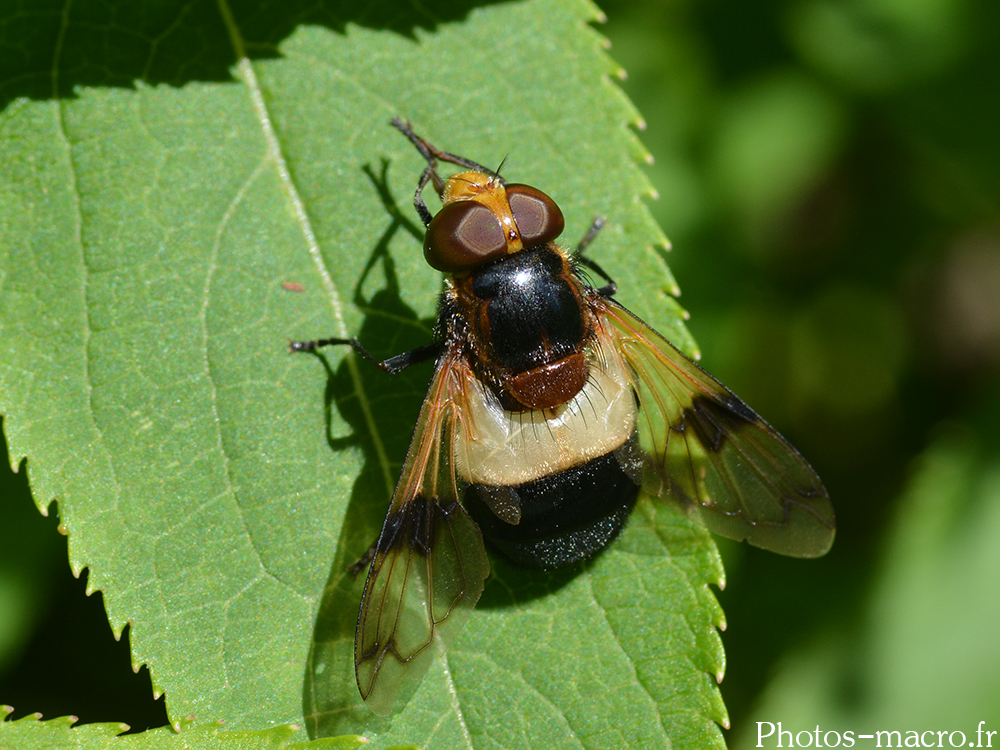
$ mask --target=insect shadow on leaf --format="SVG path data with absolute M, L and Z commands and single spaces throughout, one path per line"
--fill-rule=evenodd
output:
M 347 358 L 357 356 L 346 349 L 332 353 L 342 359 L 334 370 L 326 353 L 314 353 L 328 373 L 324 397 L 328 445 L 336 452 L 360 447 L 364 461 L 347 502 L 346 513 L 314 629 L 311 652 L 304 672 L 303 709 L 312 737 L 332 736 L 355 731 L 359 723 L 377 720 L 359 699 L 354 676 L 354 638 L 364 577 L 355 578 L 347 569 L 362 557 L 379 532 L 398 472 L 405 456 L 410 436 L 409 427 L 416 419 L 430 375 L 430 363 L 390 377 L 359 358 L 355 366 L 365 386 L 362 403 Z M 353 304 L 366 315 L 357 336 L 377 356 L 388 356 L 430 341 L 434 320 L 422 321 L 401 298 L 395 263 L 388 247 L 400 230 L 419 240 L 423 232 L 398 209 L 388 186 L 388 162 L 384 160 L 378 173 L 368 165 L 363 168 L 379 195 L 390 221 L 373 249 L 353 291 Z M 367 299 L 363 290 L 376 270 L 381 269 L 385 285 Z M 351 427 L 347 435 L 335 434 L 334 411 Z

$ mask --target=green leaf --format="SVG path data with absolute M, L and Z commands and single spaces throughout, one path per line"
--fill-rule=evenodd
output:
M 127 750 L 354 750 L 367 744 L 361 736 L 330 738 L 309 741 L 304 739 L 301 727 L 285 725 L 258 731 L 224 731 L 219 723 L 196 727 L 189 722 L 180 723 L 177 731 L 169 727 L 156 728 L 139 734 L 121 735 L 128 729 L 127 725 L 110 723 L 91 724 L 74 727 L 76 717 L 64 717 L 42 722 L 36 714 L 14 721 L 0 720 L 0 750 L 63 750 L 99 750 L 103 748 Z M 0 707 L 0 719 L 10 713 L 10 707 Z
M 306 720 L 313 736 L 368 733 L 380 748 L 396 742 L 438 746 L 720 747 L 725 713 L 715 684 L 723 669 L 720 610 L 707 584 L 722 582 L 721 565 L 707 532 L 643 500 L 621 540 L 589 567 L 553 575 L 514 570 L 500 562 L 468 627 L 398 717 L 380 722 L 360 705 L 349 660 L 361 584 L 344 573 L 376 536 L 430 375 L 426 365 L 392 380 L 340 350 L 321 358 L 286 355 L 288 339 L 356 334 L 379 357 L 427 343 L 441 277 L 424 263 L 411 200 L 422 160 L 387 121 L 400 114 L 439 147 L 494 165 L 551 193 L 567 214 L 566 242 L 581 236 L 596 214 L 608 220 L 591 254 L 620 284 L 620 300 L 693 353 L 661 254 L 665 241 L 641 200 L 651 189 L 635 162 L 645 154 L 627 126 L 638 118 L 609 76 L 618 72 L 593 29 L 594 6 L 574 0 L 536 0 L 455 11 L 386 2 L 362 12 L 303 3 L 281 13 L 251 4 L 138 5 L 124 1 L 18 13 L 25 71 L 2 82 L 0 193 L 0 403 L 14 465 L 26 456 L 32 492 L 43 512 L 55 498 L 75 571 L 89 567 L 89 586 L 102 591 L 113 630 L 129 625 L 134 664 L 148 664 L 156 690 L 166 692 L 169 715 L 246 730 Z

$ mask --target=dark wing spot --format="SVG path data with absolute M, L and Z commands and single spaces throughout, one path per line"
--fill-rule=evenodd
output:
M 431 515 L 431 502 L 418 493 L 405 509 L 389 513 L 386 518 L 383 530 L 377 543 L 376 554 L 385 555 L 392 551 L 399 551 L 407 547 L 425 559 L 433 547 L 436 526 Z M 448 510 L 442 509 L 446 516 Z
M 744 424 L 758 422 L 758 416 L 745 404 L 734 396 L 729 396 L 723 402 L 703 396 L 696 396 L 692 401 L 692 405 L 683 412 L 682 430 L 691 425 L 698 440 L 710 452 L 719 453 L 723 448 L 727 435 Z
M 730 393 L 725 398 L 720 399 L 721 403 L 735 415 L 744 421 L 750 423 L 758 422 L 759 418 L 758 415 L 738 397 Z

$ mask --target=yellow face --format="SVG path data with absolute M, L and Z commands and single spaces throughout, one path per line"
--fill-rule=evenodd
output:
M 478 171 L 468 171 L 448 177 L 441 194 L 443 206 L 429 224 L 424 243 L 425 257 L 430 265 L 439 270 L 460 275 L 487 261 L 519 252 L 525 248 L 551 242 L 562 232 L 564 225 L 562 212 L 551 198 L 535 188 L 520 184 L 505 184 L 501 178 Z
M 442 196 L 442 200 L 445 205 L 461 201 L 471 201 L 482 205 L 490 211 L 499 223 L 505 239 L 508 255 L 523 250 L 522 239 L 504 186 L 499 179 L 482 173 L 470 171 L 453 175 L 446 181 Z

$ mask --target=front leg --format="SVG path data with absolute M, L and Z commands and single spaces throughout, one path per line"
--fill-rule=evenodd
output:
M 329 338 L 307 341 L 289 341 L 289 352 L 313 352 L 322 347 L 340 345 L 348 345 L 362 357 L 375 365 L 388 374 L 393 375 L 411 366 L 438 357 L 443 350 L 443 344 L 439 342 L 433 342 L 425 346 L 399 354 L 381 361 L 376 358 L 355 338 L 346 339 L 342 338 Z
M 575 249 L 573 256 L 577 263 L 586 267 L 598 274 L 607 284 L 597 289 L 598 293 L 605 297 L 611 297 L 617 292 L 617 283 L 594 261 L 583 254 L 604 225 L 604 220 L 601 216 L 593 220 L 591 227 Z

